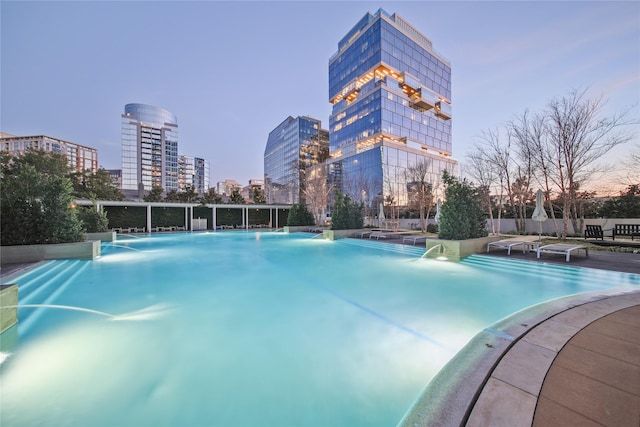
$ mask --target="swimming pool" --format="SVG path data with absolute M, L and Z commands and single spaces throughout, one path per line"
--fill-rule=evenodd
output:
M 527 306 L 571 294 L 637 283 L 637 275 L 472 256 L 457 264 L 420 258 L 420 249 L 347 239 L 330 242 L 303 233 L 289 234 L 270 232 L 173 233 L 121 240 L 103 246 L 103 256 L 93 261 L 55 261 L 19 278 L 21 305 L 46 304 L 48 308 L 20 308 L 17 344 L 2 349 L 7 358 L 1 366 L 0 425 L 5 426 L 394 426 L 402 417 L 431 378 L 475 334 L 500 319 Z

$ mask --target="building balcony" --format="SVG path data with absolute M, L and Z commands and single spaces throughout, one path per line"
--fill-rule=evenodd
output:
M 452 117 L 452 110 L 450 105 L 445 102 L 441 101 L 440 101 L 436 103 L 435 108 L 435 114 L 436 116 L 445 120 L 450 120 Z
M 431 109 L 435 107 L 437 103 L 437 97 L 426 91 L 418 90 L 411 98 L 412 107 L 423 110 L 427 110 Z

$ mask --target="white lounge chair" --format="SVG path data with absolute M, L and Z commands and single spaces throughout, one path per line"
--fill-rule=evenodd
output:
M 363 238 L 371 234 L 371 231 L 360 231 L 355 233 L 355 236 L 359 238 Z
M 491 248 L 502 249 L 507 249 L 507 253 L 509 256 L 513 247 L 521 246 L 523 254 L 530 250 L 539 246 L 538 242 L 512 238 L 513 239 L 505 239 L 488 243 L 487 246 L 487 253 L 489 253 Z
M 544 253 L 559 254 L 566 255 L 566 262 L 570 262 L 570 256 L 572 251 L 576 251 L 581 249 L 585 251 L 585 254 L 588 258 L 588 248 L 582 245 L 562 244 L 551 244 L 549 245 L 540 246 L 537 251 L 537 258 L 540 258 L 540 254 Z
M 426 241 L 427 237 L 428 236 L 423 236 L 419 235 L 417 236 L 407 236 L 403 237 L 402 245 L 403 244 L 404 245 L 406 240 L 406 242 L 411 242 L 414 246 L 418 241 L 422 241 L 422 240 Z
M 388 235 L 383 233 L 380 231 L 374 231 L 369 235 L 369 239 L 374 238 L 375 238 L 378 240 L 382 238 L 382 239 L 386 239 L 388 236 Z

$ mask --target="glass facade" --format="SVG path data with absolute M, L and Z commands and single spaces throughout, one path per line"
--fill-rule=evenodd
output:
M 282 204 L 298 203 L 304 199 L 305 179 L 307 169 L 326 160 L 329 152 L 329 131 L 321 129 L 321 120 L 305 117 L 294 118 L 290 116 L 269 133 L 269 135 L 264 154 L 264 175 L 265 195 L 267 203 Z
M 146 192 L 153 187 L 161 187 L 166 191 L 179 190 L 178 171 L 178 128 L 176 116 L 170 112 L 161 108 L 142 104 L 126 104 L 122 120 L 122 191 L 138 192 L 141 184 Z
M 196 193 L 201 196 L 209 190 L 209 162 L 202 158 L 180 155 L 178 162 L 178 179 L 180 191 L 184 191 L 187 186 L 192 186 Z
M 451 125 L 451 64 L 433 49 L 431 41 L 398 16 L 380 10 L 375 14 L 367 13 L 338 44 L 338 51 L 329 59 L 329 101 L 334 105 L 329 120 L 331 158 L 326 168 L 329 180 L 335 187 L 356 200 L 362 200 L 369 206 L 374 206 L 390 195 L 399 206 L 407 206 L 408 169 L 420 163 L 427 163 L 430 171 L 429 181 L 436 184 L 445 168 L 453 173 L 458 163 L 452 158 Z

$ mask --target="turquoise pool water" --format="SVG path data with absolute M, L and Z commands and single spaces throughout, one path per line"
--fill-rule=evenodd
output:
M 388 426 L 395 426 L 433 376 L 475 334 L 500 319 L 528 306 L 565 295 L 639 283 L 637 275 L 529 263 L 474 255 L 459 264 L 419 258 L 420 249 L 349 239 L 328 242 L 305 233 L 243 232 L 167 234 L 122 240 L 102 246 L 102 257 L 93 261 L 55 261 L 19 278 L 21 304 L 50 306 L 20 308 L 16 342 L 9 345 L 4 333 L 0 377 L 0 425 L 5 426 Z

